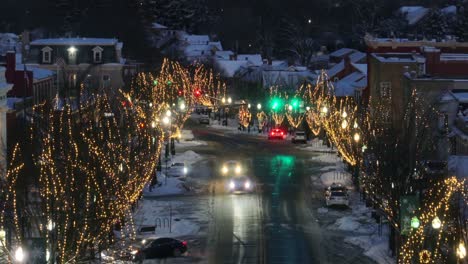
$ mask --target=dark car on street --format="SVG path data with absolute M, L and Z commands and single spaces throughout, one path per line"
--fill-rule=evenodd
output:
M 173 257 L 177 257 L 186 252 L 187 250 L 187 242 L 178 240 L 173 238 L 159 238 L 150 242 L 140 250 L 135 250 L 132 254 L 134 255 L 133 260 L 135 262 L 142 262 L 147 259 L 151 259 Z

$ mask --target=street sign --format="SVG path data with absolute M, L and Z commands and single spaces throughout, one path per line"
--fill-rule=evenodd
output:
M 419 200 L 417 196 L 415 195 L 405 195 L 407 196 L 402 196 L 400 199 L 400 219 L 401 233 L 402 235 L 406 235 L 410 233 L 412 228 L 411 223 L 412 218 L 415 216 L 415 212 L 419 207 Z

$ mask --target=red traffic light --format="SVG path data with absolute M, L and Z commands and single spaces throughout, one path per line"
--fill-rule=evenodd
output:
M 197 98 L 201 96 L 202 94 L 200 90 L 201 89 L 196 89 L 194 92 L 195 97 L 197 97 Z

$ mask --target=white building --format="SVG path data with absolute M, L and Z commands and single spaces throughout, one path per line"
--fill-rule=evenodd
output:
M 7 145 L 7 129 L 6 114 L 8 110 L 7 105 L 7 92 L 12 88 L 13 84 L 8 84 L 6 81 L 5 74 L 6 68 L 0 66 L 0 152 L 1 150 L 0 157 L 0 174 L 6 173 L 6 167 L 7 161 L 6 163 Z M 5 177 L 5 175 L 0 175 L 0 177 Z

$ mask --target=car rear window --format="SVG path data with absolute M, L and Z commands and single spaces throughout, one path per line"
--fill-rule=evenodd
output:
M 335 196 L 345 196 L 347 195 L 343 192 L 332 192 L 332 194 L 330 195 Z

